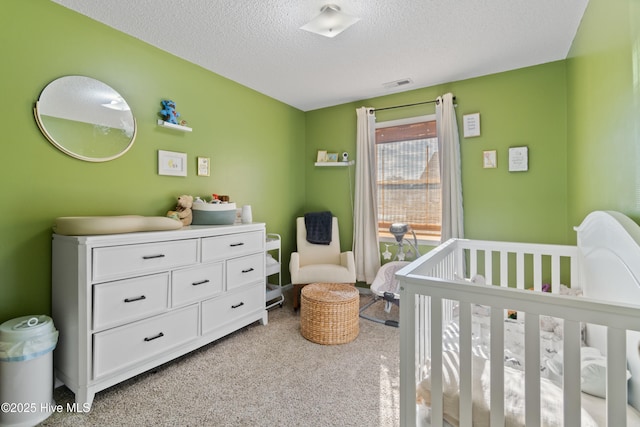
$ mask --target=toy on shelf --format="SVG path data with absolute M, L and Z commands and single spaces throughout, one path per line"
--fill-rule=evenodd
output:
M 165 122 L 176 124 L 186 124 L 185 121 L 178 122 L 178 118 L 180 117 L 180 113 L 176 111 L 176 106 L 174 101 L 170 100 L 162 100 L 161 103 L 163 107 L 159 114 Z

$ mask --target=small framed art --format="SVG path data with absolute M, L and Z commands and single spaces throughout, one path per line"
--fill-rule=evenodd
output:
M 325 162 L 327 162 L 327 151 L 325 150 L 318 150 L 317 153 L 317 158 L 316 162 L 320 163 Z
M 327 153 L 327 162 L 337 162 L 338 160 L 338 153 Z
M 468 114 L 463 116 L 463 136 L 466 138 L 471 137 L 475 137 L 480 136 L 480 113 L 475 113 L 473 114 Z
M 171 151 L 158 150 L 158 175 L 183 176 L 187 176 L 187 153 L 169 152 Z
M 524 146 L 520 147 L 513 147 L 509 148 L 509 172 L 528 171 L 528 147 Z
M 488 151 L 483 151 L 483 168 L 497 168 L 497 154 L 496 150 L 486 150 Z
M 197 175 L 200 176 L 210 176 L 210 158 L 204 157 L 198 157 L 197 160 Z

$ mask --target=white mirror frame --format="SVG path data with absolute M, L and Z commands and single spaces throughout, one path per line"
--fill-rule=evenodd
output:
M 106 162 L 122 156 L 133 146 L 137 132 L 137 123 L 128 105 L 119 93 L 107 85 L 97 80 L 83 76 L 64 76 L 53 81 L 44 88 L 35 104 L 34 115 L 38 126 L 43 134 L 53 145 L 66 154 L 74 158 L 91 162 Z M 65 135 L 52 135 L 51 131 L 47 129 L 41 116 L 48 116 L 69 121 L 92 125 L 100 129 L 121 131 L 129 140 L 127 145 L 113 154 L 102 157 L 93 157 L 73 151 L 65 143 L 64 139 Z

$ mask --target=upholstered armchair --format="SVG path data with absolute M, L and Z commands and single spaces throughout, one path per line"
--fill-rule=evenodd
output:
M 336 217 L 332 218 L 331 242 L 327 245 L 321 244 L 314 244 L 307 241 L 307 235 L 304 217 L 298 217 L 296 221 L 297 237 L 297 252 L 291 253 L 290 262 L 290 270 L 293 287 L 293 301 L 294 309 L 298 309 L 299 305 L 300 290 L 304 285 L 318 282 L 331 283 L 346 283 L 355 284 L 356 278 L 354 255 L 352 251 L 340 252 L 340 246 L 338 222 Z

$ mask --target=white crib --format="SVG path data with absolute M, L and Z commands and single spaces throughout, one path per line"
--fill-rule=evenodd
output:
M 485 383 L 487 426 L 515 425 L 505 407 L 505 394 L 513 395 L 515 390 L 505 389 L 505 377 L 521 379 L 524 426 L 555 425 L 547 420 L 557 418 L 557 425 L 572 426 L 590 425 L 622 426 L 640 423 L 636 409 L 640 409 L 640 281 L 640 227 L 621 213 L 597 211 L 590 214 L 577 229 L 578 246 L 545 245 L 452 239 L 397 272 L 400 285 L 401 372 L 400 377 L 401 426 L 430 425 L 441 426 L 445 421 L 462 426 L 483 425 L 478 416 L 478 377 L 476 341 L 484 326 L 488 332 Z M 606 400 L 581 393 L 581 359 L 586 351 L 585 345 L 597 349 L 606 357 Z M 541 377 L 542 365 L 550 361 L 541 361 L 541 319 L 552 319 L 560 324 L 560 350 L 553 357 L 562 361 L 562 373 L 554 381 Z M 505 368 L 505 354 L 513 350 L 504 346 L 507 310 L 515 310 L 523 333 L 525 363 L 520 373 L 514 374 L 512 368 Z M 455 353 L 446 351 L 442 335 L 453 327 L 457 332 Z M 549 414 L 548 386 L 558 388 L 559 413 Z M 428 422 L 422 407 L 416 402 L 425 383 L 428 388 Z M 582 296 L 561 295 L 561 284 L 570 285 L 572 293 L 581 288 Z M 486 325 L 478 327 L 478 307 L 486 311 Z M 483 275 L 488 285 L 473 283 L 470 279 Z M 453 357 L 457 360 L 454 373 L 448 365 Z M 540 292 L 545 284 L 551 284 L 551 292 Z M 452 377 L 456 396 L 451 400 Z

